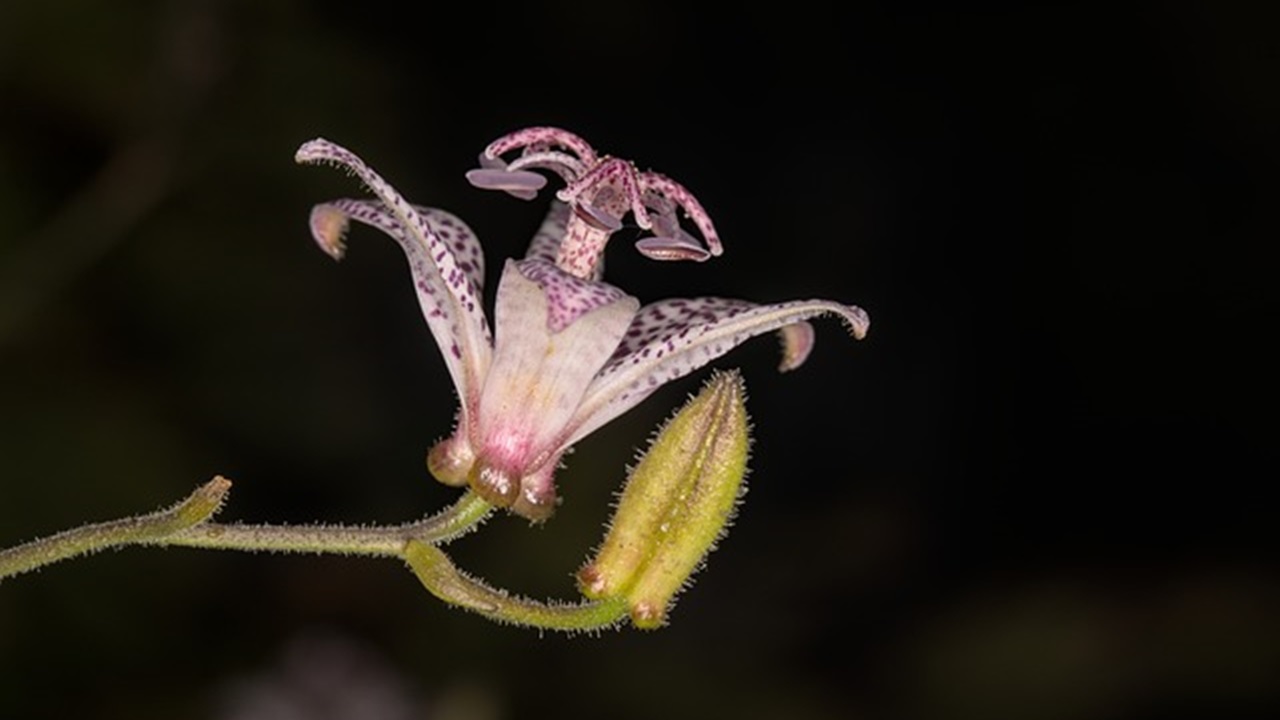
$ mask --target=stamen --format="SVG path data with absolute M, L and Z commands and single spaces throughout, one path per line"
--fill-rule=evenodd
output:
M 709 215 L 693 195 L 681 184 L 661 174 L 651 171 L 641 174 L 640 181 L 646 190 L 659 193 L 682 208 L 697 227 L 704 239 L 712 256 L 718 256 L 724 253 L 722 246 Z
M 576 203 L 573 207 L 576 216 L 580 217 L 595 228 L 610 233 L 615 232 L 621 228 L 622 224 L 620 220 L 607 212 L 589 203 Z
M 574 202 L 585 193 L 591 190 L 600 191 L 616 184 L 625 204 L 629 205 L 637 223 L 642 229 L 650 229 L 652 224 L 644 204 L 636 170 L 630 162 L 617 158 L 607 158 L 590 168 L 576 180 L 557 193 L 557 197 L 566 202 Z
M 466 179 L 474 186 L 481 189 L 496 190 L 501 190 L 521 199 L 530 200 L 536 197 L 536 192 L 546 186 L 547 179 L 540 174 L 528 171 L 511 171 L 507 169 L 491 168 L 470 169 L 466 174 Z
M 665 261 L 675 261 L 680 260 L 702 262 L 713 256 L 697 239 L 681 228 L 676 213 L 676 205 L 665 196 L 651 189 L 646 189 L 645 202 L 649 208 L 653 224 L 653 236 L 642 238 L 636 242 L 635 246 L 642 255 L 651 259 Z
M 711 253 L 707 250 L 689 234 L 679 230 L 677 235 L 669 236 L 653 236 L 642 238 L 635 243 L 636 249 L 644 256 L 650 259 L 662 261 L 688 261 L 703 262 L 711 257 Z
M 639 172 L 629 160 L 598 155 L 581 137 L 555 127 L 536 127 L 515 131 L 492 142 L 481 156 L 481 169 L 469 171 L 467 176 L 474 186 L 500 190 L 527 199 L 546 184 L 533 180 L 533 169 L 557 173 L 566 183 L 555 196 L 571 206 L 573 212 L 555 257 L 558 267 L 578 277 L 598 276 L 602 251 L 611 234 L 622 228 L 622 219 L 630 212 L 639 228 L 652 231 L 652 236 L 641 238 L 636 244 L 638 252 L 654 260 L 681 260 L 701 262 L 724 252 L 708 213 L 684 186 L 657 172 Z M 688 216 L 703 237 L 697 238 L 680 227 L 679 210 Z M 521 156 L 507 163 L 500 156 L 520 149 Z

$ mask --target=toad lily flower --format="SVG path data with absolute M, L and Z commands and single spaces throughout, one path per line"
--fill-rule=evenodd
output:
M 704 260 L 723 251 L 708 214 L 683 186 L 655 172 L 638 172 L 630 162 L 600 155 L 578 136 L 557 128 L 530 128 L 499 138 L 483 152 L 480 168 L 467 173 L 472 184 L 530 200 L 547 180 L 531 169 L 552 171 L 566 182 L 523 260 L 506 260 L 497 291 L 493 335 L 482 307 L 484 261 L 478 239 L 460 219 L 444 211 L 412 205 L 352 152 L 320 138 L 306 143 L 296 153 L 298 163 L 331 163 L 353 172 L 377 199 L 339 199 L 313 208 L 310 231 L 322 249 L 338 260 L 344 252 L 343 236 L 351 219 L 377 228 L 395 240 L 407 255 L 422 312 L 441 350 L 460 399 L 456 431 L 430 449 L 427 466 L 444 484 L 469 486 L 489 502 L 535 521 L 549 517 L 557 501 L 553 475 L 563 453 L 579 440 L 642 401 L 661 385 L 695 371 L 752 336 L 779 330 L 785 347 L 781 370 L 795 369 L 804 361 L 813 344 L 813 330 L 806 319 L 830 313 L 842 318 L 855 338 L 863 338 L 870 324 L 861 308 L 824 300 L 806 300 L 767 305 L 722 298 L 666 299 L 641 307 L 637 299 L 601 281 L 604 246 L 629 213 L 640 228 L 655 232 L 636 243 L 640 253 L 658 260 Z M 702 236 L 703 243 L 681 228 L 677 212 L 682 210 Z M 518 151 L 521 156 L 507 163 L 501 156 Z

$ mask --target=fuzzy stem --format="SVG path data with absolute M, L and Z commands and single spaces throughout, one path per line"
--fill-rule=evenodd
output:
M 69 558 L 114 546 L 154 542 L 188 529 L 205 521 L 219 509 L 231 486 L 230 481 L 218 475 L 172 508 L 141 516 L 83 526 L 5 550 L 0 551 L 0 580 Z
M 431 544 L 451 541 L 477 527 L 492 510 L 492 506 L 474 493 L 467 492 L 452 506 L 421 521 L 394 526 L 301 525 L 257 525 L 206 523 L 149 542 L 155 545 L 237 550 L 398 557 L 403 557 L 406 542 L 413 540 Z
M 404 557 L 408 542 L 437 543 L 452 540 L 479 525 L 492 510 L 492 506 L 469 491 L 449 508 L 418 522 L 386 527 L 370 527 L 327 525 L 226 525 L 207 522 L 220 507 L 231 486 L 230 480 L 217 476 L 173 508 L 142 516 L 88 525 L 0 551 L 0 580 L 69 558 L 107 548 L 129 545 L 180 546 L 249 551 L 269 551 L 397 557 Z
M 410 568 L 428 590 L 438 598 L 448 603 L 470 610 L 495 621 L 548 630 L 572 632 L 592 631 L 614 627 L 629 614 L 625 600 L 618 598 L 572 604 L 549 604 L 510 595 L 476 580 L 459 570 L 440 548 L 411 539 L 405 547 L 404 557 Z

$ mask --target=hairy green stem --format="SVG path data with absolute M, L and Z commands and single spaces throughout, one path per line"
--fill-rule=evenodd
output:
M 136 517 L 88 525 L 0 551 L 0 581 L 59 561 L 103 549 L 128 545 L 177 546 L 217 549 L 397 557 L 403 559 L 427 589 L 438 598 L 501 622 L 558 631 L 591 631 L 615 626 L 628 615 L 628 606 L 624 599 L 615 598 L 572 604 L 549 604 L 509 595 L 463 573 L 433 544 L 447 542 L 477 527 L 491 512 L 493 506 L 469 491 L 452 506 L 421 521 L 395 526 L 291 525 L 218 524 L 208 521 L 222 506 L 232 483 L 219 475 L 172 508 Z
M 472 492 L 467 492 L 452 506 L 421 521 L 393 526 L 300 525 L 258 525 L 205 523 L 148 542 L 155 545 L 237 550 L 403 557 L 406 542 L 413 540 L 431 544 L 451 541 L 477 527 L 492 511 L 492 506 Z
M 183 531 L 204 522 L 219 509 L 231 486 L 230 480 L 218 476 L 199 488 L 191 495 L 172 508 L 141 516 L 83 526 L 5 550 L 0 552 L 0 580 L 69 558 L 115 546 L 153 542 Z
M 147 515 L 88 525 L 0 551 L 0 581 L 62 560 L 108 548 L 128 545 L 179 546 L 249 551 L 269 551 L 397 557 L 404 557 L 408 542 L 433 543 L 447 542 L 478 526 L 491 512 L 492 506 L 472 492 L 465 493 L 453 506 L 421 521 L 396 526 L 286 525 L 217 524 L 208 521 L 219 509 L 231 486 L 231 481 L 219 476 L 199 488 L 190 496 L 174 507 Z
M 510 595 L 487 585 L 459 570 L 442 550 L 437 547 L 411 539 L 406 546 L 404 556 L 410 568 L 430 593 L 445 602 L 470 610 L 495 621 L 549 630 L 576 632 L 599 630 L 614 627 L 628 615 L 628 606 L 624 598 L 615 598 L 571 604 L 549 604 Z

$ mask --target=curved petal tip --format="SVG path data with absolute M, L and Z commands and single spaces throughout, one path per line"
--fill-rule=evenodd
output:
M 784 326 L 777 332 L 782 344 L 782 358 L 778 368 L 779 372 L 789 372 L 801 366 L 807 359 L 815 343 L 815 330 L 811 323 L 804 321 Z
M 329 159 L 332 155 L 332 151 L 336 148 L 335 144 L 323 138 L 315 138 L 300 145 L 295 154 L 295 162 L 299 164 L 313 163 L 319 160 Z
M 311 210 L 309 224 L 313 239 L 324 252 L 335 260 L 341 260 L 345 253 L 345 236 L 349 223 L 347 214 L 337 207 L 327 203 L 317 205 Z
M 851 331 L 856 339 L 860 340 L 864 339 L 869 331 L 870 321 L 868 313 L 858 306 L 848 306 L 849 314 L 845 316 L 849 323 Z

